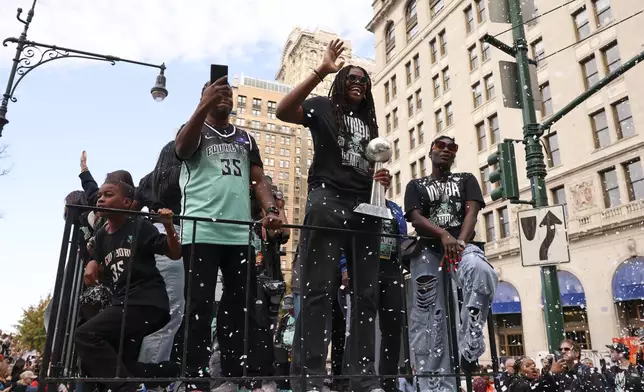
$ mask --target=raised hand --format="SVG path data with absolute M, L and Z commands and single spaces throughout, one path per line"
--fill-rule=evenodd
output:
M 81 172 L 89 171 L 88 170 L 87 163 L 87 155 L 85 150 L 83 150 L 81 156 L 80 160 L 80 164 Z
M 227 104 L 231 109 L 233 105 L 232 98 L 232 90 L 227 81 L 227 76 L 223 76 L 215 81 L 214 83 L 209 83 L 203 93 L 201 100 L 201 104 L 204 105 L 210 109 L 213 109 L 222 104 Z
M 337 63 L 338 59 L 345 49 L 343 41 L 339 39 L 335 39 L 330 41 L 327 47 L 321 64 L 319 68 L 320 71 L 326 74 L 337 73 L 344 65 L 344 61 Z

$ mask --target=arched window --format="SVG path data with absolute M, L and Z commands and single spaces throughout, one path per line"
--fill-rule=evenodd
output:
M 391 20 L 387 25 L 385 31 L 385 39 L 386 57 L 387 63 L 395 54 L 395 28 L 394 24 Z
M 408 43 L 416 36 L 418 32 L 417 7 L 417 0 L 410 0 L 407 4 L 405 11 L 406 29 L 406 35 Z

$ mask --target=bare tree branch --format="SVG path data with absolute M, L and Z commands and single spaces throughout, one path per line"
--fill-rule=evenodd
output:
M 6 145 L 0 145 L 0 161 L 1 161 L 8 158 L 8 146 Z M 1 166 L 0 164 L 0 177 L 9 174 L 10 170 L 10 168 Z

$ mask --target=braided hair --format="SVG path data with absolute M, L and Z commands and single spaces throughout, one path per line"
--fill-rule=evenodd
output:
M 341 69 L 336 75 L 332 84 L 328 95 L 332 105 L 333 110 L 339 129 L 339 134 L 349 140 L 351 136 L 346 126 L 344 115 L 353 111 L 348 106 L 345 96 L 346 92 L 346 80 L 352 68 L 356 68 L 362 70 L 368 81 L 366 86 L 364 99 L 360 103 L 354 111 L 358 118 L 364 122 L 368 126 L 371 140 L 378 137 L 378 128 L 375 116 L 375 108 L 373 96 L 371 90 L 372 84 L 368 74 L 364 68 L 353 65 L 348 65 Z

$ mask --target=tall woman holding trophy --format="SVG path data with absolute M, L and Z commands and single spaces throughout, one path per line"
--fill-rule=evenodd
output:
M 278 103 L 277 116 L 282 121 L 300 124 L 311 129 L 315 152 L 308 176 L 308 195 L 304 225 L 373 232 L 374 236 L 357 234 L 354 239 L 346 233 L 323 230 L 303 230 L 300 242 L 302 302 L 296 325 L 291 372 L 293 376 L 300 375 L 303 367 L 307 374 L 321 376 L 326 374 L 325 365 L 328 343 L 325 339 L 326 319 L 331 316 L 331 298 L 335 285 L 338 262 L 342 253 L 346 254 L 353 299 L 351 310 L 351 327 L 345 351 L 344 368 L 346 374 L 374 375 L 376 302 L 378 285 L 379 251 L 382 210 L 385 198 L 375 197 L 383 205 L 365 209 L 372 203 L 373 195 L 384 195 L 383 189 L 390 185 L 391 177 L 386 169 L 374 170 L 374 160 L 387 161 L 392 153 L 387 142 L 379 139 L 370 79 L 366 71 L 358 66 L 346 66 L 337 60 L 344 50 L 343 41 L 335 39 L 328 44 L 322 63 L 303 81 Z M 368 392 L 381 391 L 379 379 L 371 377 L 362 379 L 352 379 L 352 390 Z M 307 99 L 316 86 L 332 73 L 336 74 L 328 97 L 316 97 Z M 306 377 L 306 391 L 323 389 L 323 377 Z M 293 392 L 301 392 L 302 382 L 292 380 Z M 362 209 L 354 211 L 359 205 Z

